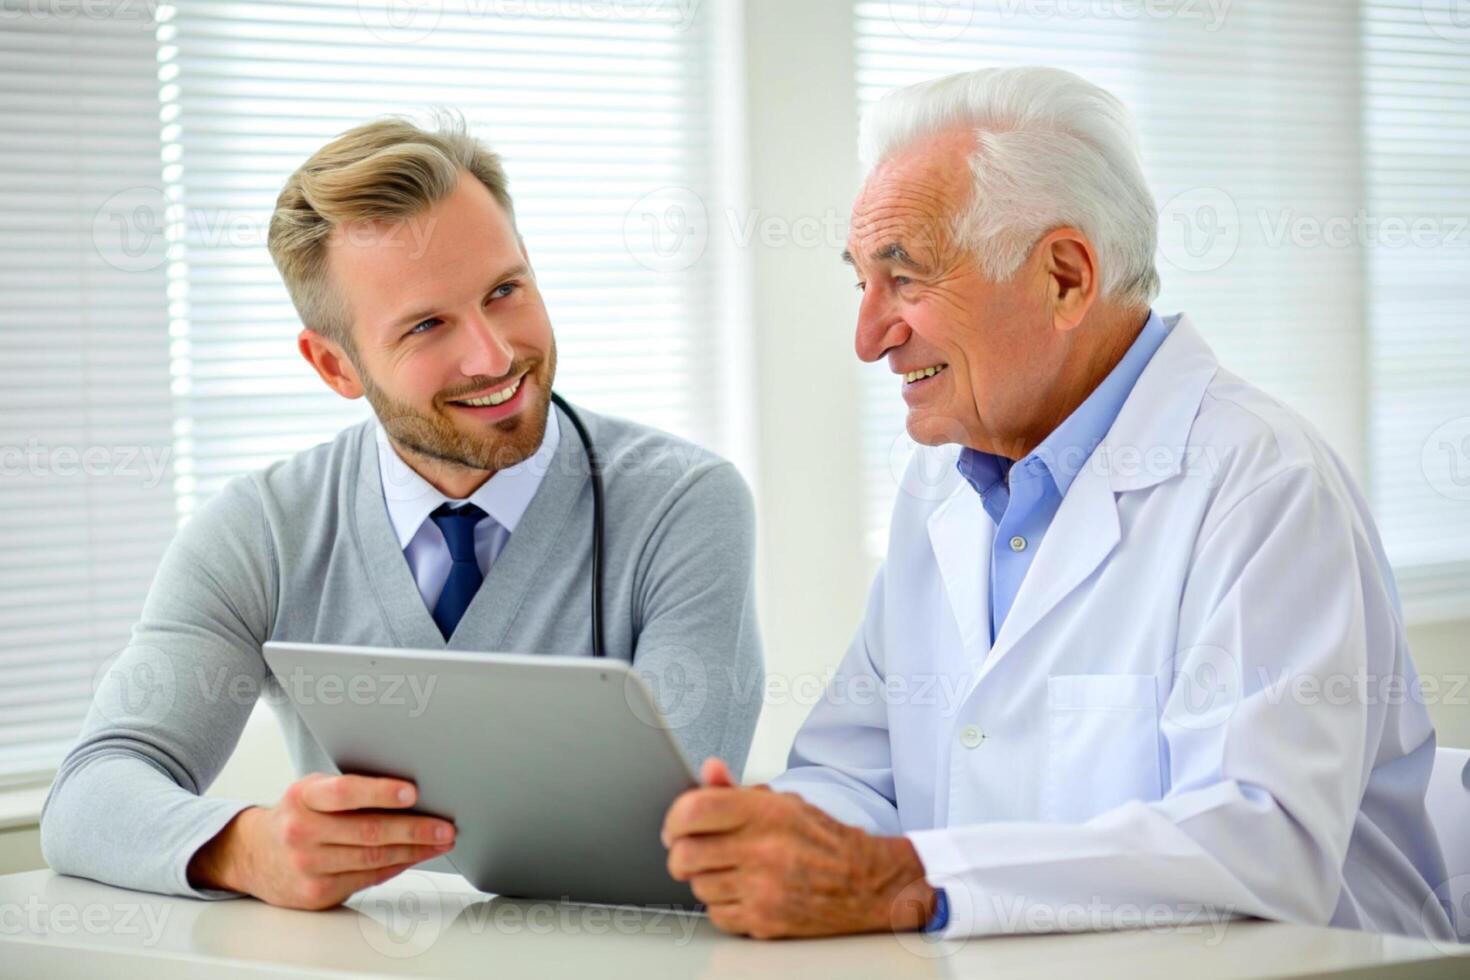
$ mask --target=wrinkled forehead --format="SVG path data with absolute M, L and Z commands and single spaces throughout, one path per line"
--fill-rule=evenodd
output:
M 849 226 L 848 251 L 858 262 L 868 260 L 894 242 L 900 242 L 911 255 L 931 254 L 951 244 L 954 217 L 970 203 L 973 185 L 970 167 L 973 136 L 967 133 L 962 135 L 948 134 L 927 139 L 877 165 L 865 181 L 854 202 Z

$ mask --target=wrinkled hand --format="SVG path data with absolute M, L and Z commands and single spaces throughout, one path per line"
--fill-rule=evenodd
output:
M 413 865 L 451 850 L 456 828 L 446 820 L 411 814 L 380 811 L 411 808 L 417 797 L 415 784 L 401 780 L 350 775 L 334 776 L 311 774 L 291 785 L 276 806 L 246 808 L 191 858 L 187 874 L 194 887 L 223 889 L 250 894 L 273 905 L 301 909 L 322 909 L 336 906 L 357 891 L 387 880 Z
M 760 938 L 830 935 L 863 932 L 921 929 L 933 913 L 936 893 L 924 880 L 924 868 L 907 837 L 879 837 L 837 821 L 794 794 L 772 792 L 769 787 L 738 788 L 723 761 L 707 759 L 700 775 L 706 786 L 680 794 L 666 815 L 661 839 L 669 849 L 668 868 L 675 879 L 689 882 L 696 897 L 705 904 L 712 922 L 725 931 Z

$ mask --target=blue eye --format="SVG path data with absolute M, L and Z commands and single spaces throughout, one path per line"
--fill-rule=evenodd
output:
M 520 288 L 520 284 L 516 282 L 506 282 L 495 288 L 489 295 L 489 299 L 501 299 L 506 298 Z M 420 335 L 424 333 L 443 322 L 441 319 L 431 317 L 416 324 L 407 332 L 407 336 Z
M 895 276 L 893 279 L 894 283 L 900 287 L 911 282 L 910 278 L 903 276 Z

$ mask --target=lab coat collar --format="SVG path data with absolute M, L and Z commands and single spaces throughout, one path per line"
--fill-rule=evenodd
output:
M 973 491 L 964 480 L 930 516 L 926 530 L 977 684 L 1046 614 L 1093 573 L 1119 543 L 1120 527 L 1115 495 L 1155 485 L 1182 472 L 1190 453 L 1189 436 L 1206 388 L 1218 370 L 1218 361 L 1184 314 L 1164 319 L 1171 332 L 1137 381 L 1107 435 L 1077 474 L 1062 502 L 992 649 L 988 641 L 989 553 L 996 528 Z
M 1163 319 L 1170 332 L 1140 376 L 1104 440 L 1083 467 L 1106 475 L 1111 490 L 1122 492 L 1145 489 L 1178 475 L 1191 460 L 1190 434 L 1206 389 L 1220 368 L 1218 360 L 1186 314 L 1180 313 Z
M 986 558 L 992 546 L 996 526 L 984 509 L 982 499 L 965 481 L 959 480 L 960 490 L 952 493 L 931 514 L 927 522 L 927 532 L 945 590 L 947 600 L 954 614 L 967 660 L 972 669 L 983 663 L 990 648 L 989 593 L 989 562 Z

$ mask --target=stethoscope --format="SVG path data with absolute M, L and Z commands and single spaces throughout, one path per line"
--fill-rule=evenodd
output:
M 603 586 L 602 553 L 604 518 L 604 490 L 599 459 L 589 434 L 580 417 L 564 399 L 553 391 L 549 398 L 567 417 L 574 427 L 588 457 L 593 496 L 593 531 L 592 554 L 591 626 L 594 657 L 605 657 L 602 618 L 602 598 Z

